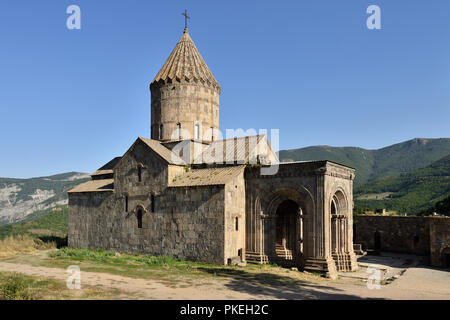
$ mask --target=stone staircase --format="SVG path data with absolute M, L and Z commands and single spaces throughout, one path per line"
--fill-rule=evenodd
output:
M 280 259 L 289 260 L 293 260 L 293 257 L 292 250 L 286 248 L 282 245 L 278 244 L 276 246 L 276 253 L 278 258 Z
M 263 255 L 259 253 L 246 251 L 246 260 L 248 263 L 259 264 L 265 264 L 269 263 L 269 261 L 267 255 Z
M 336 270 L 339 272 L 346 272 L 351 271 L 351 261 L 349 256 L 345 254 L 337 253 L 333 253 L 332 255 L 333 259 L 335 262 L 336 266 Z

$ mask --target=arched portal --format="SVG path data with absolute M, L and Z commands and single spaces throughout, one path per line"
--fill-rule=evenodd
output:
M 301 263 L 303 248 L 303 224 L 302 217 L 303 219 L 302 211 L 298 203 L 289 199 L 280 203 L 276 209 L 275 222 L 275 245 L 277 260 L 279 264 L 286 266 L 293 266 L 302 267 Z

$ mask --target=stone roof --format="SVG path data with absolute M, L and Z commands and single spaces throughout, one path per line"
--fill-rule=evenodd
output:
M 191 80 L 195 79 L 201 81 L 218 88 L 220 91 L 220 86 L 209 69 L 196 47 L 189 34 L 186 28 L 181 38 L 163 66 L 152 82 L 152 84 L 161 80 L 165 81 L 169 79 L 172 80 L 178 79 Z
M 219 167 L 214 168 L 194 169 L 181 175 L 174 178 L 174 180 L 169 182 L 169 187 L 186 187 L 197 186 L 220 185 L 224 185 L 230 181 L 243 172 L 245 165 L 239 165 L 235 166 Z
M 112 174 L 113 172 L 114 167 L 115 167 L 121 158 L 122 157 L 116 157 L 103 166 L 90 175 L 92 178 L 92 176 L 96 176 L 108 174 Z
M 68 193 L 73 193 L 94 192 L 110 192 L 114 190 L 114 179 L 103 179 L 99 180 L 93 180 L 83 183 L 68 191 Z
M 137 138 L 142 141 L 160 156 L 166 161 L 170 164 L 179 165 L 186 165 L 186 162 L 183 160 L 177 155 L 169 149 L 163 145 L 162 145 L 160 141 L 141 137 Z
M 248 136 L 214 141 L 194 160 L 194 164 L 209 163 L 218 163 L 216 164 L 231 162 L 240 164 L 249 163 L 258 163 L 267 164 L 279 162 L 277 155 L 272 149 L 266 135 L 256 135 L 252 136 Z

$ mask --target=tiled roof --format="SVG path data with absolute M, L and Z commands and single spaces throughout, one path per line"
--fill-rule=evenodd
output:
M 110 169 L 112 170 L 98 170 L 94 172 L 90 175 L 91 177 L 96 176 L 109 174 L 113 174 L 114 172 L 114 170 Z
M 186 165 L 186 162 L 183 160 L 177 155 L 169 149 L 162 145 L 159 141 L 151 139 L 140 137 L 138 138 L 141 140 L 154 151 L 166 161 L 170 164 L 181 165 Z
M 122 157 L 116 157 L 103 166 L 90 175 L 91 176 L 96 176 L 100 175 L 111 174 L 115 171 L 113 171 L 114 168 L 121 158 Z
M 168 79 L 174 80 L 175 79 L 184 79 L 191 80 L 195 79 L 206 82 L 220 90 L 220 86 L 209 69 L 204 60 L 197 49 L 186 28 L 181 38 L 165 63 L 152 82 L 152 84 L 161 80 L 165 81 Z
M 99 180 L 92 180 L 79 185 L 72 189 L 68 191 L 68 193 L 72 193 L 93 192 L 106 192 L 113 191 L 114 187 L 114 179 L 103 179 Z
M 178 187 L 197 186 L 220 185 L 224 185 L 230 181 L 238 175 L 242 173 L 245 167 L 244 165 L 238 165 L 236 166 L 231 166 L 214 168 L 196 169 L 192 169 L 192 170 L 174 178 L 174 180 L 169 182 L 169 187 Z
M 194 163 L 198 164 L 203 163 L 238 163 L 240 164 L 256 162 L 258 156 L 263 164 L 267 161 L 270 162 L 278 162 L 278 159 L 276 155 L 272 150 L 268 141 L 265 149 L 261 142 L 262 140 L 267 139 L 266 135 L 255 135 L 253 136 L 249 136 L 227 139 L 214 141 L 195 159 Z

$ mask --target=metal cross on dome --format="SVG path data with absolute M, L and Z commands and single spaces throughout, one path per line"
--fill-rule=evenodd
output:
M 185 27 L 187 30 L 187 20 L 191 18 L 187 15 L 187 10 L 186 8 L 184 13 L 181 14 L 185 17 Z

